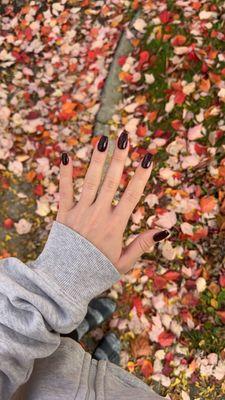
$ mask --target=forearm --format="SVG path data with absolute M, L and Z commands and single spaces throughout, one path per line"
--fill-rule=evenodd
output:
M 52 228 L 45 246 L 39 257 L 34 261 L 25 264 L 13 257 L 2 260 L 0 264 L 0 308 L 1 312 L 0 325 L 0 396 L 2 400 L 9 398 L 17 389 L 21 385 L 29 379 L 35 359 L 47 357 L 55 351 L 60 343 L 60 333 L 67 333 L 76 328 L 85 316 L 88 304 L 91 299 L 104 291 L 120 278 L 120 275 L 112 264 L 95 246 L 71 229 L 55 221 Z

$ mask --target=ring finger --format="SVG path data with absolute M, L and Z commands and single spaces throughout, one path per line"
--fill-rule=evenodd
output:
M 152 155 L 148 152 L 144 157 L 142 161 L 137 168 L 134 175 L 130 181 L 121 199 L 115 209 L 114 208 L 114 213 L 120 217 L 121 222 L 123 221 L 124 225 L 126 226 L 132 212 L 139 201 L 142 194 L 149 178 L 150 177 L 153 165 L 152 164 Z
M 108 204 L 111 208 L 111 204 L 120 182 L 129 148 L 129 144 L 128 135 L 124 130 L 119 137 L 117 141 L 117 145 L 114 151 L 112 159 L 102 186 L 100 190 L 99 194 L 96 200 L 96 203 L 106 205 L 104 204 Z

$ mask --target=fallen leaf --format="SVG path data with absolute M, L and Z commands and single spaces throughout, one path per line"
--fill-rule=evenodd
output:
M 151 355 L 152 352 L 148 335 L 146 334 L 142 335 L 140 335 L 136 337 L 132 342 L 131 340 L 131 352 L 133 356 L 133 357 L 137 358 L 143 356 L 147 356 Z
M 201 211 L 204 213 L 209 213 L 214 210 L 217 205 L 217 201 L 214 196 L 205 196 L 201 198 L 199 203 L 201 208 Z
M 158 340 L 159 344 L 163 347 L 168 347 L 172 345 L 174 341 L 175 337 L 172 333 L 168 332 L 163 332 L 159 335 Z
M 149 377 L 153 372 L 153 368 L 152 364 L 150 360 L 144 360 L 142 365 L 141 367 L 141 371 L 145 378 L 149 378 Z

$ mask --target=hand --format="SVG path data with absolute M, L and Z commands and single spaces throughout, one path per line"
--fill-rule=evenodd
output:
M 149 230 L 141 234 L 130 244 L 125 248 L 123 248 L 123 234 L 129 219 L 143 192 L 152 170 L 151 154 L 147 153 L 142 161 L 137 168 L 119 202 L 116 206 L 112 206 L 112 201 L 119 185 L 129 148 L 129 142 L 127 133 L 123 131 L 119 138 L 113 154 L 112 159 L 105 178 L 98 195 L 97 192 L 99 188 L 104 164 L 106 159 L 108 139 L 105 135 L 101 137 L 93 152 L 89 167 L 86 174 L 80 198 L 78 202 L 74 205 L 73 192 L 73 166 L 71 158 L 65 153 L 61 156 L 65 165 L 61 162 L 60 169 L 59 196 L 59 207 L 56 220 L 73 229 L 92 243 L 109 259 L 121 274 L 128 272 L 141 255 L 146 252 L 157 242 L 169 236 L 169 232 L 156 229 Z

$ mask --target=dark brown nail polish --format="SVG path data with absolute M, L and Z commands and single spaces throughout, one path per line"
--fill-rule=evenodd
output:
M 118 148 L 121 149 L 125 149 L 127 145 L 128 141 L 128 135 L 126 131 L 124 130 L 121 134 L 118 140 Z
M 108 143 L 108 137 L 104 135 L 103 134 L 99 141 L 98 146 L 98 150 L 102 152 L 104 152 L 106 150 Z
M 156 242 L 158 242 L 164 239 L 170 235 L 170 232 L 168 230 L 165 230 L 158 232 L 154 234 L 153 239 Z
M 144 156 L 144 157 L 142 161 L 141 166 L 144 168 L 149 168 L 151 164 L 152 158 L 152 154 L 148 153 Z
M 67 165 L 69 162 L 69 158 L 67 153 L 65 151 L 64 154 L 63 152 L 61 156 L 61 160 L 63 164 L 63 165 Z

